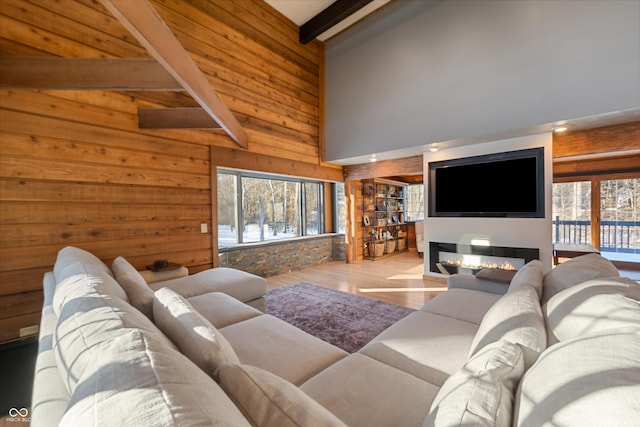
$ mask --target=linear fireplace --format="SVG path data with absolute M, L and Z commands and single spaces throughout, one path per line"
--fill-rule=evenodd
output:
M 430 266 L 430 271 L 440 273 L 445 271 L 450 274 L 474 274 L 484 268 L 493 268 L 516 271 L 525 264 L 534 259 L 539 259 L 539 248 L 526 248 L 476 245 L 435 242 L 429 242 Z

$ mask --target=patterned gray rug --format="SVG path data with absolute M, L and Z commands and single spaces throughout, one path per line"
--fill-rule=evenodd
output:
M 386 328 L 398 320 L 415 311 L 409 308 L 395 305 L 377 300 L 306 283 L 301 283 L 270 290 L 266 296 L 266 313 L 273 315 L 323 340 L 352 353 L 358 350 Z

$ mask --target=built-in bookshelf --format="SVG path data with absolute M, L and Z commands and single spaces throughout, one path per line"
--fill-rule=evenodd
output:
M 368 179 L 362 181 L 362 232 L 361 241 L 364 259 L 376 259 L 402 252 L 407 250 L 407 225 L 405 221 L 405 201 L 407 184 L 390 180 L 378 179 Z

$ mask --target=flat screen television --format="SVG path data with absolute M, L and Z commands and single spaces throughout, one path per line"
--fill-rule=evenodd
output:
M 440 161 L 429 163 L 429 217 L 493 217 L 538 218 L 544 217 L 544 147 Z

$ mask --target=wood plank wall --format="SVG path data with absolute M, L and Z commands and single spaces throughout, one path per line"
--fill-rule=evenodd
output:
M 153 260 L 163 258 L 186 265 L 192 273 L 213 266 L 212 228 L 217 224 L 212 209 L 212 165 L 220 165 L 214 147 L 233 151 L 236 146 L 222 131 L 178 130 L 140 130 L 137 125 L 138 107 L 192 107 L 198 104 L 185 93 L 151 92 L 48 91 L 0 90 L 0 341 L 15 339 L 20 328 L 38 324 L 42 300 L 42 275 L 51 268 L 59 249 L 67 245 L 83 247 L 109 263 L 120 254 L 140 269 Z M 155 0 L 151 2 L 249 134 L 249 153 L 320 165 L 319 141 L 319 43 L 299 44 L 297 27 L 261 0 L 210 1 L 206 0 Z M 8 56 L 113 57 L 150 57 L 128 32 L 97 2 L 90 0 L 3 0 L 0 4 L 0 54 Z M 210 232 L 202 234 L 199 226 L 206 223 Z
M 553 155 L 554 161 L 562 160 L 562 158 L 568 157 L 594 155 L 605 155 L 609 156 L 618 155 L 622 155 L 630 150 L 636 150 L 640 149 L 640 121 L 631 122 L 595 128 L 557 133 L 553 134 Z
M 553 137 L 554 177 L 560 177 L 581 176 L 606 173 L 610 174 L 631 172 L 640 173 L 640 121 L 626 123 L 590 129 L 557 133 Z

